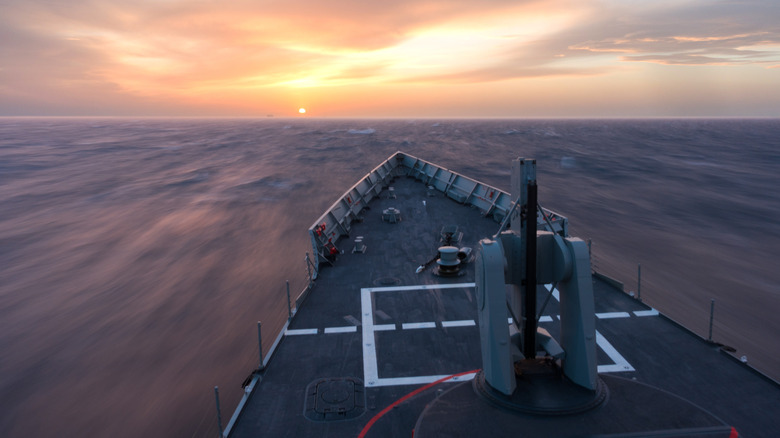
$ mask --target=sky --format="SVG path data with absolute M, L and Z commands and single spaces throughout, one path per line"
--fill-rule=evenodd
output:
M 0 0 L 0 116 L 147 116 L 356 117 L 780 117 L 780 1 L 658 0 L 395 0 L 391 1 L 349 0 Z

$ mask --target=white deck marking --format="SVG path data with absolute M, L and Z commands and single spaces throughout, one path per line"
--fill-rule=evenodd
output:
M 410 385 L 427 384 L 443 378 L 448 377 L 448 375 L 435 375 L 431 376 L 402 377 L 398 378 L 387 378 L 379 379 L 374 386 L 391 386 Z M 460 376 L 454 377 L 447 382 L 460 382 L 472 380 L 477 373 L 470 373 Z
M 476 322 L 473 320 L 456 320 L 454 321 L 442 321 L 442 327 L 456 327 L 475 326 Z
M 448 375 L 419 376 L 395 378 L 379 378 L 374 331 L 395 330 L 396 326 L 392 324 L 374 325 L 372 292 L 396 292 L 420 290 L 428 290 L 470 288 L 474 287 L 476 283 L 462 283 L 458 284 L 426 285 L 373 288 L 361 288 L 361 304 L 363 355 L 364 381 L 366 387 L 424 384 L 434 382 Z M 436 328 L 436 322 L 427 322 L 423 323 L 410 323 L 402 324 L 403 329 Z M 475 375 L 470 374 L 448 380 L 452 382 L 471 380 Z
M 379 378 L 375 339 L 374 333 L 380 331 L 390 331 L 398 329 L 395 324 L 380 324 L 374 325 L 374 305 L 372 297 L 372 293 L 465 288 L 475 287 L 475 283 L 459 283 L 461 284 L 404 286 L 365 288 L 361 288 L 361 300 L 364 383 L 368 387 L 427 384 L 448 376 L 446 375 L 416 376 L 392 378 Z M 602 373 L 615 372 L 627 372 L 635 370 L 630 364 L 609 342 L 606 338 L 596 331 L 596 338 L 597 344 L 613 362 L 612 364 L 598 365 L 598 372 Z M 438 325 L 434 322 L 423 322 L 419 323 L 402 323 L 402 330 L 434 328 Z M 442 321 L 442 327 L 458 327 L 475 326 L 477 321 L 471 320 Z M 629 312 L 608 312 L 596 315 L 601 319 L 631 317 Z M 655 309 L 644 311 L 634 311 L 635 316 L 649 316 L 659 314 Z M 473 379 L 473 373 L 449 380 L 453 382 Z M 551 315 L 540 316 L 539 322 L 553 322 L 555 317 Z M 559 301 L 559 291 L 548 284 L 547 289 L 552 291 L 553 296 Z M 316 329 L 309 330 L 298 330 L 299 334 L 316 334 Z M 351 331 L 355 331 L 357 327 L 351 326 Z M 512 319 L 508 317 L 508 323 L 512 324 Z M 347 329 L 336 327 L 330 329 Z M 377 314 L 382 310 L 376 310 Z M 324 331 L 329 332 L 327 327 Z
M 597 345 L 613 360 L 614 364 L 602 365 L 598 365 L 598 373 L 615 372 L 621 372 L 636 371 L 630 364 L 611 344 L 611 343 L 596 330 Z
M 357 330 L 357 326 L 345 326 L 341 327 L 329 327 L 324 329 L 324 333 L 328 334 L 335 333 L 345 333 L 356 332 Z
M 384 287 L 365 288 L 360 290 L 366 290 L 370 292 L 392 292 L 401 291 L 424 290 L 432 290 L 456 288 L 465 288 L 474 287 L 476 283 L 459 283 L 457 284 L 442 284 L 424 285 L 406 286 Z
M 554 298 L 558 301 L 560 301 L 560 298 L 558 289 L 557 288 L 551 291 Z M 552 288 L 552 284 L 544 284 L 545 287 L 549 292 Z
M 374 324 L 372 310 L 372 301 L 370 289 L 365 288 L 361 290 L 361 303 L 362 325 L 363 327 L 362 334 L 364 381 L 365 385 L 370 387 L 377 386 L 378 379 L 378 372 L 374 332 Z
M 402 329 L 406 330 L 413 329 L 436 328 L 436 323 L 434 322 L 420 322 L 418 323 L 403 323 L 402 325 Z
M 597 344 L 607 355 L 614 363 L 612 364 L 598 365 L 598 373 L 636 371 L 633 367 L 611 344 L 603 335 L 596 331 L 596 336 Z M 631 317 L 627 312 L 613 312 L 609 313 L 596 314 L 599 319 L 612 318 L 618 318 Z M 544 285 L 548 290 L 552 289 L 552 293 L 556 300 L 560 301 L 559 293 L 557 289 L 553 289 L 551 284 Z M 560 315 L 557 316 L 560 320 Z
M 603 313 L 597 313 L 595 314 L 597 318 L 602 319 L 626 318 L 630 318 L 630 314 L 627 312 L 607 312 Z
M 316 334 L 318 333 L 318 329 L 314 328 L 315 329 L 289 329 L 285 331 L 285 335 L 289 336 L 294 335 L 309 335 Z

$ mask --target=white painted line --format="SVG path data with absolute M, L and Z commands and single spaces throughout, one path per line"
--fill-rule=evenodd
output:
M 356 332 L 358 327 L 354 326 L 344 326 L 342 327 L 330 327 L 324 328 L 324 334 L 339 333 L 345 333 Z
M 436 328 L 436 323 L 434 322 L 421 322 L 419 323 L 403 323 L 402 325 L 402 329 L 406 330 L 411 329 Z
M 372 303 L 371 293 L 371 289 L 361 289 L 361 299 L 362 331 L 363 360 L 364 378 L 364 382 L 366 386 L 371 387 L 376 385 L 378 380 L 378 372 L 375 341 L 374 336 L 374 327 Z
M 448 377 L 448 375 L 433 375 L 431 376 L 419 376 L 411 377 L 389 378 L 378 379 L 373 386 L 377 387 L 382 386 L 417 385 L 431 383 L 443 378 Z M 472 380 L 477 373 L 470 373 L 465 375 L 454 377 L 446 382 L 462 382 Z
M 539 318 L 539 322 L 552 322 L 553 320 L 552 316 L 548 316 L 544 315 L 546 316 L 542 316 Z M 508 324 L 513 324 L 513 320 L 510 316 L 510 318 L 508 318 Z
M 437 284 L 421 285 L 405 286 L 385 287 L 365 288 L 360 290 L 366 290 L 370 292 L 390 292 L 401 291 L 424 290 L 451 289 L 449 288 L 466 288 L 475 287 L 475 283 L 459 283 L 457 284 Z
M 473 320 L 456 320 L 454 321 L 442 321 L 442 327 L 456 327 L 475 326 L 476 322 Z
M 598 319 L 603 319 L 624 318 L 629 318 L 630 314 L 627 312 L 607 312 L 605 313 L 597 313 L 595 314 Z
M 552 291 L 552 294 L 554 298 L 558 301 L 560 301 L 559 291 L 556 289 L 553 290 L 552 289 L 552 284 L 545 284 L 545 286 L 548 291 L 552 290 Z
M 396 324 L 388 324 L 374 325 L 373 312 L 372 292 L 381 292 L 468 287 L 473 287 L 474 283 L 454 285 L 434 285 L 430 287 L 374 288 L 367 288 L 361 289 L 361 303 L 363 354 L 364 383 L 368 387 L 427 384 L 448 376 L 446 375 L 420 376 L 379 379 L 378 368 L 374 331 L 396 330 Z M 628 361 L 596 330 L 597 344 L 613 362 L 612 364 L 598 365 L 598 372 L 602 373 L 613 372 L 629 372 L 635 370 Z M 442 321 L 442 327 L 470 326 L 477 325 L 473 320 L 460 320 L 456 321 Z M 432 328 L 436 327 L 436 322 L 424 322 L 422 323 L 408 323 L 401 325 L 405 329 Z M 307 330 L 287 330 L 297 334 L 316 334 L 316 328 Z M 463 381 L 473 379 L 474 374 L 470 374 L 451 379 L 452 382 Z M 553 316 L 542 316 L 539 322 L 553 322 Z M 652 315 L 655 309 L 648 311 L 638 311 L 637 315 Z M 557 290 L 552 294 L 558 299 Z M 508 317 L 508 323 L 512 324 L 512 319 Z M 548 291 L 552 287 L 548 285 Z
M 610 342 L 597 331 L 596 332 L 597 344 L 610 358 L 615 364 L 603 365 L 598 365 L 598 372 L 602 373 L 611 372 L 621 372 L 636 371 L 621 354 L 613 347 Z
M 365 387 L 407 385 L 431 383 L 449 375 L 422 376 L 380 379 L 378 375 L 378 367 L 374 331 L 395 330 L 396 324 L 388 324 L 374 325 L 372 292 L 384 292 L 418 290 L 429 290 L 474 287 L 475 283 L 466 283 L 462 284 L 414 286 L 410 287 L 368 288 L 361 289 L 361 311 L 364 379 Z M 436 322 L 403 324 L 404 328 L 431 328 L 436 327 Z M 447 380 L 451 382 L 459 382 L 473 379 L 474 373 Z
M 649 309 L 651 310 L 636 311 L 632 312 L 637 316 L 639 317 L 650 316 L 655 316 L 659 315 L 659 311 L 655 309 Z
M 289 336 L 300 335 L 313 335 L 318 333 L 318 328 L 313 328 L 315 329 L 288 329 L 285 331 L 285 335 Z

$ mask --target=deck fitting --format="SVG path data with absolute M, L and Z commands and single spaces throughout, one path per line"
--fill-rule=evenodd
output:
M 365 410 L 365 389 L 361 380 L 353 377 L 346 377 L 342 378 L 325 378 L 316 380 L 307 386 L 304 416 L 313 421 L 334 421 L 351 419 L 362 415 Z

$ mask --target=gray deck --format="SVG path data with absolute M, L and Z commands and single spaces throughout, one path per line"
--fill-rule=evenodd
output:
M 478 328 L 474 294 L 474 266 L 469 264 L 463 276 L 452 278 L 435 277 L 429 269 L 417 275 L 415 269 L 436 254 L 441 226 L 455 224 L 464 232 L 461 246 L 475 247 L 479 239 L 493 235 L 499 225 L 475 208 L 465 207 L 440 194 L 429 198 L 424 184 L 400 176 L 393 184 L 398 199 L 388 199 L 386 190 L 362 214 L 364 222 L 352 224 L 350 239 L 337 242 L 343 252 L 332 267 L 323 268 L 311 294 L 296 315 L 229 436 L 318 437 L 357 436 L 369 421 L 388 406 L 426 383 L 439 377 L 481 368 Z M 606 283 L 594 278 L 599 346 L 599 372 L 652 385 L 699 405 L 747 437 L 775 436 L 780 429 L 779 386 Z M 365 384 L 365 412 L 353 419 L 316 422 L 305 417 L 307 387 L 320 378 L 355 378 Z M 424 408 L 445 390 L 468 387 L 447 381 L 404 401 L 375 423 L 367 437 L 410 436 Z M 539 325 L 557 335 L 557 301 L 551 298 Z M 402 220 L 396 224 L 381 222 L 382 210 L 390 206 L 400 209 Z M 363 235 L 366 253 L 351 253 L 353 238 Z M 652 410 L 653 399 L 649 399 L 647 409 Z

